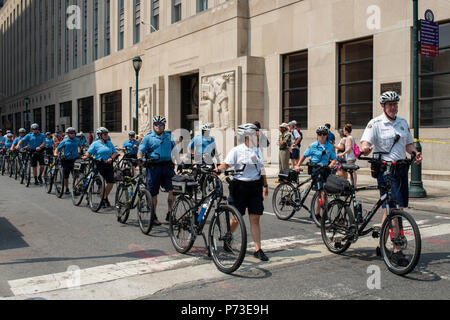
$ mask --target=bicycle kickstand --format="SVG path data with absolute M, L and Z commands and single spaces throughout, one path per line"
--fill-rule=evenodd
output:
M 205 246 L 208 252 L 208 257 L 211 257 L 211 254 L 210 249 L 207 242 L 206 237 L 204 233 L 205 232 L 202 232 L 202 236 L 205 244 Z

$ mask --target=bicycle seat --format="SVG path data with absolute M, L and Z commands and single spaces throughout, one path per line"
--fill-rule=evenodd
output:
M 342 164 L 341 166 L 343 170 L 353 171 L 357 171 L 360 167 L 356 165 L 348 164 Z

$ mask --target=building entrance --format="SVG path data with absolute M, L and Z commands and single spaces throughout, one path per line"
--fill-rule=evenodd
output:
M 199 120 L 199 74 L 197 73 L 181 77 L 181 119 L 180 123 L 182 128 L 187 130 L 193 135 L 195 130 L 194 126 L 195 122 Z

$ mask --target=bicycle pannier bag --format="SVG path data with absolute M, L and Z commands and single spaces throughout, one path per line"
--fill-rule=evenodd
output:
M 288 181 L 290 182 L 298 180 L 297 179 L 298 173 L 293 169 L 281 169 L 278 176 L 279 178 L 279 180 Z
M 328 177 L 326 182 L 324 186 L 326 192 L 330 194 L 341 194 L 345 195 L 350 194 L 351 190 L 351 184 L 345 179 L 339 176 L 333 174 Z
M 198 185 L 198 184 L 193 177 L 184 175 L 177 175 L 172 178 L 173 192 L 174 195 L 189 194 L 193 194 L 194 190 Z

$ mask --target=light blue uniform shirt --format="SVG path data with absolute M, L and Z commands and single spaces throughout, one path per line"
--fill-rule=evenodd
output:
M 82 134 L 81 138 L 78 138 L 77 136 L 78 141 L 79 139 L 80 145 L 81 146 L 87 146 L 87 141 L 85 136 L 83 135 Z
M 45 148 L 52 148 L 54 142 L 52 138 L 45 138 L 45 144 L 46 142 Z
M 4 142 L 5 143 L 4 146 L 7 147 L 5 148 L 9 150 L 13 144 L 14 140 L 12 139 L 13 140 L 9 140 L 6 138 Z
M 137 154 L 139 149 L 134 147 L 135 146 L 137 145 L 138 146 L 140 145 L 138 141 L 137 140 L 131 141 L 132 140 L 128 140 L 123 143 L 123 148 L 126 149 L 127 153 L 132 154 L 130 155 L 135 155 Z
M 78 152 L 79 142 L 77 138 L 72 138 L 74 139 L 65 139 L 60 143 L 56 149 L 59 151 L 64 148 L 64 156 L 66 156 L 66 159 L 70 160 L 74 160 L 78 158 Z
M 23 139 L 23 143 L 27 143 L 28 144 L 30 149 L 33 150 L 34 150 L 38 147 L 43 143 L 45 142 L 45 135 L 41 132 L 36 133 L 38 134 L 31 133 L 27 134 Z
M 160 136 L 155 133 L 155 131 L 152 131 L 145 136 L 141 144 L 138 149 L 149 159 L 160 159 L 155 162 L 167 162 L 172 160 L 172 150 L 176 149 L 176 145 L 170 133 L 166 132 L 166 131 Z
M 106 161 L 110 158 L 111 158 L 113 154 L 117 152 L 113 144 L 109 141 L 108 140 L 106 144 L 100 140 L 96 140 L 96 141 L 92 143 L 87 152 L 91 155 L 97 160 L 102 160 Z
M 210 136 L 207 138 L 201 135 L 201 134 L 196 136 L 195 136 L 189 145 L 189 149 L 191 150 L 195 150 L 196 155 L 197 154 L 201 153 L 202 154 L 211 154 L 216 148 L 215 142 L 214 138 Z
M 4 136 L 0 137 L 0 144 L 3 148 L 3 146 L 5 142 L 6 138 L 7 137 Z
M 322 146 L 318 140 L 317 141 L 312 143 L 309 147 L 304 153 L 303 155 L 306 157 L 311 157 L 311 162 L 317 164 L 324 165 L 328 165 L 330 160 L 334 160 L 337 159 L 336 155 L 334 151 L 333 145 L 328 142 L 327 142 L 323 145 Z
M 24 138 L 20 136 L 19 136 L 13 141 L 13 145 L 16 146 L 18 145 L 19 141 L 20 141 Z M 28 143 L 23 143 L 21 147 L 22 148 L 26 146 L 27 144 Z

